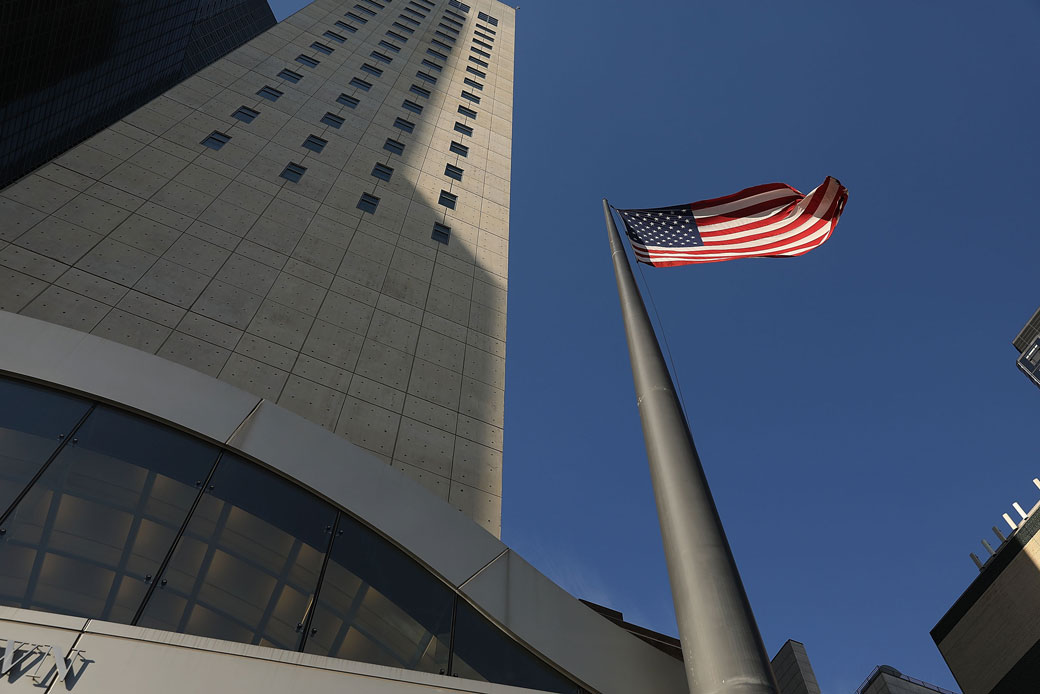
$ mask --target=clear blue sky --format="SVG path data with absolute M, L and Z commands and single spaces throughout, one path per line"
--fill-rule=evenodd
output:
M 850 189 L 850 201 L 828 244 L 801 259 L 748 261 L 645 271 L 668 336 L 693 430 L 770 655 L 788 638 L 804 641 L 825 694 L 851 693 L 879 662 L 944 687 L 956 685 L 927 633 L 977 573 L 968 556 L 1016 499 L 1028 509 L 1040 495 L 1029 481 L 1040 474 L 1035 444 L 1040 392 L 1015 370 L 1011 340 L 1040 302 L 1036 201 L 1040 4 L 1023 0 L 998 3 L 884 1 L 867 3 L 662 0 L 656 3 L 525 0 L 518 11 L 513 153 L 503 539 L 573 594 L 620 609 L 632 621 L 674 635 L 675 626 L 600 204 L 603 195 L 622 208 L 670 205 L 726 194 L 754 184 L 782 180 L 806 192 L 833 174 Z M 279 20 L 303 3 L 273 2 Z

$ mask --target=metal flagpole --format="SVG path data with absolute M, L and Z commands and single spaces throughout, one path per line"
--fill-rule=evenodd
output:
M 665 361 L 637 286 L 608 203 L 604 198 L 603 204 L 647 453 L 656 502 L 690 694 L 777 694 L 778 689 L 748 600 Z

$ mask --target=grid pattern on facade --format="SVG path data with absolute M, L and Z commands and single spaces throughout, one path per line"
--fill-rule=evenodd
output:
M 363 4 L 375 14 L 361 13 L 352 2 L 319 0 L 0 194 L 0 213 L 11 221 L 0 233 L 0 308 L 84 330 L 179 362 L 267 398 L 351 440 L 408 474 L 497 534 L 500 515 L 512 86 L 512 10 L 493 1 L 475 4 L 500 16 L 494 48 L 481 71 L 480 103 L 468 98 L 466 44 L 472 40 L 475 20 L 444 3 Z M 459 31 L 459 45 L 444 62 L 436 83 L 414 78 L 422 69 L 441 22 Z M 201 143 L 214 131 L 229 138 L 218 150 Z M 377 163 L 394 171 L 389 181 L 371 175 Z M 373 212 L 358 208 L 363 194 L 379 201 Z M 286 68 L 304 76 L 295 82 L 277 77 Z M 303 145 L 312 137 L 327 143 L 319 151 Z M 323 37 L 328 30 L 347 38 L 341 45 Z M 380 48 L 379 41 L 392 41 L 399 52 Z M 302 54 L 317 63 L 307 67 L 295 60 Z M 434 236 L 435 223 L 451 231 Z M 315 41 L 334 51 L 314 50 Z M 390 61 L 370 57 L 377 50 Z

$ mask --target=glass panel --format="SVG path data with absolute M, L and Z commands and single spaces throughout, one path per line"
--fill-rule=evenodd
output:
M 339 535 L 335 538 L 305 649 L 309 653 L 436 673 L 446 673 L 453 597 L 451 590 L 417 563 L 371 531 L 347 516 L 341 515 Z
M 10 505 L 61 443 L 60 435 L 68 434 L 90 407 L 89 402 L 44 388 L 8 379 L 0 379 L 0 516 L 5 513 Z
M 249 462 L 225 453 L 220 461 L 209 488 L 203 496 L 175 550 L 169 566 L 137 624 L 142 626 L 286 649 L 297 649 L 302 635 L 302 623 L 312 600 L 335 516 L 334 509 L 301 488 Z
M 146 591 L 146 577 L 156 573 L 198 494 L 197 482 L 201 484 L 216 458 L 216 448 L 164 426 L 99 405 L 15 509 L 5 525 L 7 531 L 0 543 L 0 604 L 130 623 Z
M 513 640 L 504 632 L 490 622 L 464 601 L 460 599 L 457 606 L 452 673 L 460 677 L 564 694 L 576 694 L 581 691 L 578 686 L 550 667 Z

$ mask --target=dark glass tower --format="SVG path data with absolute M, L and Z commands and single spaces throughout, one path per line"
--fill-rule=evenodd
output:
M 147 102 L 205 66 L 276 24 L 266 0 L 66 0 L 62 2 L 41 2 L 34 0 L 0 0 L 0 175 L 0 187 L 9 184 Z

